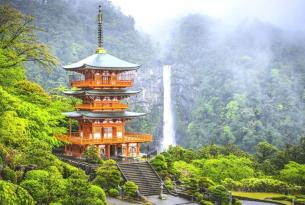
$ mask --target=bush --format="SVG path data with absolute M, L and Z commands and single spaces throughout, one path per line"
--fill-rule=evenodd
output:
M 167 164 L 164 156 L 160 154 L 161 155 L 158 155 L 153 159 L 151 163 L 155 170 L 159 172 L 165 170 L 167 170 Z
M 119 191 L 117 189 L 111 188 L 111 190 L 110 188 L 108 192 L 109 196 L 114 197 L 120 196 L 119 195 Z
M 1 175 L 3 179 L 4 180 L 8 181 L 12 183 L 15 183 L 16 185 L 17 181 L 17 176 L 14 170 L 11 169 L 7 166 L 2 170 Z
M 249 179 L 245 179 L 241 180 L 241 186 L 240 190 L 242 191 L 255 192 L 270 192 L 283 193 L 287 193 L 289 189 L 289 185 L 286 183 L 278 180 L 266 178 L 258 179 L 260 178 L 251 178 Z
M 125 195 L 129 197 L 135 197 L 136 195 L 137 190 L 138 192 L 138 187 L 135 183 L 131 181 L 127 181 L 123 186 L 123 188 L 122 186 Z
M 208 189 L 209 193 L 211 193 L 213 197 L 216 201 L 216 199 L 221 199 L 223 203 L 224 202 L 227 202 L 228 200 L 229 193 L 227 189 L 224 186 L 220 185 L 215 185 L 217 186 L 213 186 Z
M 202 205 L 213 205 L 215 204 L 210 201 L 204 200 L 203 200 L 199 203 Z
M 164 182 L 165 186 L 169 189 L 172 190 L 173 188 L 173 184 L 171 179 L 170 178 L 166 178 L 166 180 Z
M 242 202 L 241 201 L 236 199 L 235 204 L 236 205 L 242 205 Z
M 39 203 L 43 203 L 43 202 L 47 201 L 49 192 L 47 187 L 42 183 L 37 180 L 32 180 L 26 180 L 22 181 L 21 186 L 28 191 L 35 200 L 35 201 Z
M 230 178 L 227 178 L 223 180 L 221 184 L 227 188 L 227 189 L 232 190 L 239 190 L 242 185 L 240 182 L 236 181 L 234 181 L 234 180 Z
M 103 162 L 103 163 L 96 171 L 96 177 L 93 181 L 93 184 L 95 184 L 105 189 L 106 190 L 108 190 L 112 188 L 117 188 L 120 183 L 122 180 L 121 173 L 118 169 L 116 165 L 116 162 L 112 160 L 107 160 Z
M 197 192 L 195 192 L 194 196 L 197 202 L 201 202 L 203 199 L 203 195 L 201 193 Z
M 212 186 L 215 186 L 215 184 L 210 178 L 206 177 L 200 177 L 199 179 L 199 183 L 198 181 L 200 189 L 206 189 Z
M 101 164 L 102 162 L 101 158 L 97 155 L 97 151 L 98 151 L 96 146 L 95 145 L 91 145 L 85 150 L 84 155 L 85 160 L 89 163 L 97 164 Z
M 11 204 L 18 205 L 34 205 L 34 201 L 30 194 L 24 189 L 21 187 L 17 185 L 4 181 L 0 180 L 0 205 L 7 205 Z

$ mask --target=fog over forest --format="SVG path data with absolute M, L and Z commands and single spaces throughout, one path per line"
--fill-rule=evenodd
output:
M 305 26 L 305 1 L 299 0 L 85 0 L 0 0 L 0 205 L 84 205 L 124 204 L 125 200 L 129 204 L 161 204 L 246 205 L 252 200 L 267 204 L 273 203 L 284 204 L 305 205 Z
M 122 58 L 143 64 L 142 69 L 138 73 L 137 86 L 143 89 L 142 94 L 130 100 L 135 104 L 132 109 L 149 112 L 148 116 L 139 122 L 130 122 L 130 130 L 143 130 L 155 134 L 155 145 L 159 144 L 162 137 L 162 98 L 162 64 L 172 64 L 172 99 L 174 106 L 176 140 L 178 144 L 192 148 L 212 143 L 221 144 L 235 144 L 245 150 L 252 151 L 257 143 L 264 140 L 281 147 L 288 143 L 296 143 L 304 134 L 305 128 L 304 124 L 305 66 L 304 58 L 305 50 L 305 38 L 302 20 L 305 14 L 304 1 L 252 1 L 248 4 L 243 1 L 212 1 L 200 2 L 193 0 L 186 6 L 179 1 L 175 4 L 171 1 L 160 2 L 140 1 L 94 1 L 67 0 L 47 1 L 22 1 L 14 0 L 10 1 L 20 9 L 37 17 L 36 24 L 49 32 L 39 34 L 40 39 L 50 45 L 62 65 L 80 59 L 94 52 L 96 45 L 96 11 L 98 4 L 103 5 L 104 17 L 105 48 L 110 52 Z M 59 86 L 67 86 L 67 76 L 61 67 L 50 73 L 29 65 L 28 76 L 52 92 Z

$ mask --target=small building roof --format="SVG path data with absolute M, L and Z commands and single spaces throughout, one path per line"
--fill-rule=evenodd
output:
M 73 71 L 90 68 L 90 69 L 103 70 L 120 70 L 124 71 L 131 70 L 137 70 L 140 66 L 141 65 L 131 63 L 118 58 L 114 56 L 104 52 L 100 52 L 102 53 L 97 53 L 90 56 L 84 59 L 72 64 L 64 66 L 62 67 L 66 70 Z
M 104 90 L 95 89 L 97 90 L 71 90 L 62 92 L 64 93 L 64 94 L 78 97 L 87 96 L 119 96 L 123 97 L 126 96 L 135 95 L 140 92 L 141 92 L 140 90 L 136 91 L 119 89 L 112 90 L 108 89 L 107 90 L 103 89 Z
M 113 119 L 120 118 L 120 119 L 124 118 L 125 119 L 130 119 L 143 116 L 147 114 L 145 113 L 139 113 L 126 111 L 120 112 L 99 112 L 81 111 L 76 111 L 72 112 L 68 112 L 62 113 L 66 116 L 71 118 L 75 118 L 92 119 L 110 118 Z

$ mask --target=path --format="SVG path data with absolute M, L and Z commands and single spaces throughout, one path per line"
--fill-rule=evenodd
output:
M 151 196 L 145 197 L 154 204 L 159 205 L 184 205 L 182 204 L 189 205 L 198 205 L 198 203 L 193 203 L 183 198 L 176 196 L 168 195 L 164 195 L 166 196 L 166 200 L 161 200 L 158 195 L 155 195 Z M 109 197 L 107 197 L 107 203 L 109 203 L 111 205 L 140 205 L 138 204 L 120 200 L 115 198 Z
M 106 202 L 107 200 L 107 204 L 112 205 L 140 205 L 137 203 L 133 203 L 121 200 L 116 198 L 108 197 L 107 196 Z
M 181 204 L 196 205 L 199 203 L 193 203 L 188 200 L 178 196 L 166 195 L 165 194 L 166 198 L 165 200 L 160 200 L 158 195 L 155 195 L 151 196 L 147 196 L 148 200 L 155 204 L 160 205 L 177 205 Z

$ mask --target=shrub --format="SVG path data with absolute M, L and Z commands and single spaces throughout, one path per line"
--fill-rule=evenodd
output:
M 17 176 L 14 170 L 11 169 L 7 166 L 2 170 L 1 175 L 3 179 L 4 180 L 8 181 L 12 183 L 17 183 Z
M 166 180 L 164 182 L 165 186 L 169 189 L 172 190 L 173 188 L 173 184 L 171 179 L 170 178 L 166 178 Z
M 203 195 L 201 193 L 197 192 L 196 193 L 195 191 L 194 196 L 197 202 L 201 202 L 203 199 Z
M 108 192 L 109 196 L 114 197 L 120 196 L 119 195 L 119 191 L 117 189 L 111 188 L 111 190 L 110 188 Z
M 112 160 L 107 160 L 103 162 L 103 163 L 96 171 L 96 177 L 93 181 L 93 184 L 95 184 L 105 189 L 106 190 L 108 190 L 112 188 L 117 188 L 120 183 L 122 180 L 121 173 L 118 169 L 116 165 L 116 162 Z
M 24 189 L 21 187 L 17 185 L 4 181 L 0 180 L 0 205 L 6 205 L 10 204 L 19 205 L 34 205 L 34 201 L 30 194 Z
M 270 192 L 283 193 L 287 193 L 289 189 L 289 185 L 286 183 L 278 180 L 266 178 L 261 178 L 263 179 L 257 178 L 252 178 L 248 179 L 245 179 L 241 180 L 241 186 L 240 190 L 244 191 L 255 192 Z
M 67 178 L 72 176 L 72 175 L 76 176 L 75 175 L 81 176 L 82 175 L 86 176 L 85 175 L 84 171 L 73 166 L 66 163 L 63 163 L 63 172 L 62 174 L 64 178 Z
M 101 158 L 97 155 L 97 151 L 98 151 L 96 146 L 95 145 L 91 145 L 88 147 L 87 148 L 84 153 L 84 157 L 87 162 L 90 163 L 98 164 L 102 163 L 102 162 Z
M 221 184 L 227 188 L 227 189 L 232 190 L 239 190 L 241 186 L 242 186 L 240 182 L 236 181 L 234 181 L 234 180 L 230 178 L 227 178 L 223 180 Z
M 205 205 L 213 205 L 215 204 L 210 201 L 204 200 L 203 199 L 200 203 L 200 204 Z
M 129 197 L 135 197 L 136 195 L 137 190 L 138 192 L 138 187 L 135 183 L 131 181 L 127 181 L 123 186 L 123 188 L 122 186 L 125 195 Z
M 20 185 L 29 192 L 34 199 L 39 203 L 43 203 L 43 202 L 47 201 L 49 192 L 48 193 L 48 188 L 42 183 L 37 180 L 32 180 L 32 179 L 30 180 L 24 180 Z
M 227 189 L 224 186 L 220 185 L 215 185 L 217 186 L 213 186 L 208 189 L 209 193 L 211 193 L 214 199 L 216 200 L 221 199 L 223 203 L 224 202 L 227 202 L 228 200 L 229 193 Z
M 215 186 L 215 184 L 210 178 L 206 177 L 200 177 L 199 179 L 199 183 L 198 181 L 200 189 L 206 189 L 212 186 Z
M 164 156 L 160 154 L 161 155 L 158 155 L 153 159 L 151 163 L 155 170 L 159 172 L 163 170 L 167 170 L 167 164 Z
M 236 199 L 235 204 L 236 205 L 242 205 L 242 202 L 241 201 Z
M 292 161 L 285 165 L 284 169 L 280 171 L 280 179 L 289 183 L 301 186 L 305 186 L 305 165 L 302 165 Z

